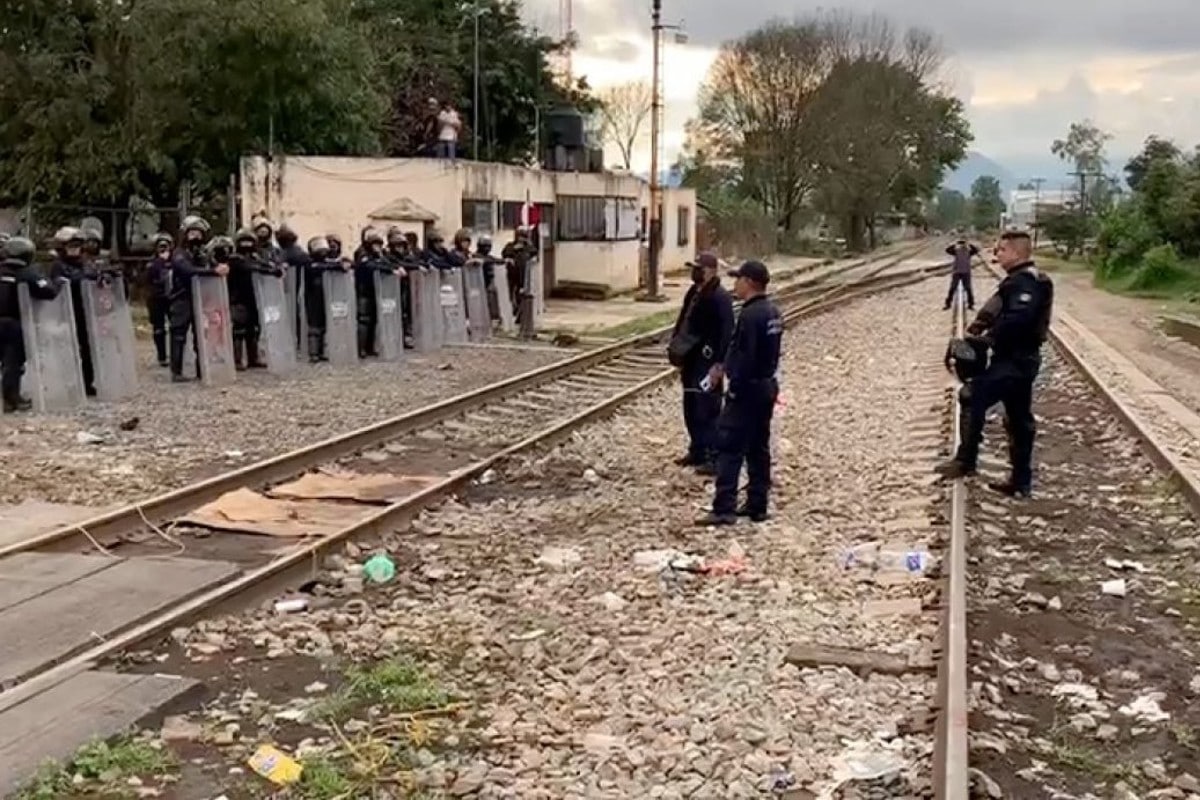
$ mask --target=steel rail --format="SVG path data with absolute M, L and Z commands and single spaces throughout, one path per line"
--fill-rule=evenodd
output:
M 123 506 L 73 524 L 63 526 L 19 542 L 0 547 L 0 558 L 22 552 L 48 548 L 83 535 L 102 542 L 116 541 L 125 532 L 170 522 L 229 492 L 247 486 L 265 486 L 281 482 L 323 464 L 453 418 L 484 405 L 617 358 L 626 353 L 659 340 L 671 333 L 673 324 L 643 333 L 633 335 L 583 353 L 382 421 L 378 422 Z M 797 295 L 833 276 L 873 263 L 869 258 L 847 264 L 823 276 L 812 277 L 782 286 L 776 296 L 781 300 Z M 866 278 L 908 259 L 930 245 L 926 244 L 884 257 L 884 265 L 873 268 Z
M 960 478 L 953 482 L 951 489 L 948 542 L 943 557 L 944 574 L 946 578 L 940 633 L 941 657 L 938 664 L 935 732 L 933 762 L 934 770 L 934 795 L 939 800 L 969 800 L 969 749 L 968 734 L 969 712 L 967 646 L 967 532 L 965 523 L 967 490 L 965 480 Z M 953 385 L 949 391 L 950 433 L 951 457 L 957 449 L 963 435 L 957 388 Z M 962 337 L 965 326 L 965 296 L 960 288 L 955 298 L 953 318 L 953 336 Z
M 318 574 L 322 556 L 351 537 L 370 537 L 393 529 L 432 503 L 466 486 L 471 480 L 497 464 L 536 447 L 551 445 L 570 435 L 577 428 L 608 415 L 623 404 L 675 377 L 676 370 L 671 366 L 629 388 L 599 402 L 573 416 L 479 460 L 412 495 L 382 507 L 371 516 L 297 548 L 207 591 L 191 596 L 121 632 L 34 675 L 20 679 L 16 685 L 0 693 L 0 712 L 52 688 L 82 671 L 110 659 L 148 639 L 226 605 L 244 601 L 250 595 L 286 585 L 293 586 Z M 901 275 L 857 292 L 851 291 L 784 312 L 785 325 L 868 295 L 925 280 L 933 272 L 918 269 L 913 275 Z M 857 288 L 851 283 L 846 289 Z

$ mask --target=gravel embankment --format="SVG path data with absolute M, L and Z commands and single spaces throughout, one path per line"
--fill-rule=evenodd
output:
M 1200 797 L 1200 645 L 1196 623 L 1200 612 L 1200 532 L 1189 509 L 1095 392 L 1055 353 L 1049 353 L 1034 399 L 1039 425 L 1035 498 L 1019 505 L 972 491 L 969 513 L 973 578 L 969 628 L 974 644 L 975 706 L 972 718 L 972 762 L 991 777 L 990 789 L 1010 798 L 1055 797 L 1154 798 L 1182 800 Z M 989 431 L 991 452 L 997 461 L 1004 460 L 1003 433 L 997 420 Z M 1002 475 L 1005 467 L 998 462 L 989 468 L 994 478 Z
M 76 414 L 52 416 L 6 415 L 0 419 L 0 503 L 17 503 L 24 499 L 103 506 L 138 499 L 376 422 L 566 357 L 566 351 L 549 349 L 544 353 L 525 350 L 448 348 L 436 354 L 412 355 L 403 364 L 365 363 L 349 368 L 302 364 L 294 375 L 284 378 L 257 372 L 241 373 L 236 384 L 222 389 L 205 389 L 198 384 L 170 385 L 166 371 L 144 359 L 139 393 L 128 401 L 110 404 L 91 401 Z
M 949 321 L 937 311 L 943 286 L 930 283 L 872 299 L 798 326 L 787 338 L 784 407 L 776 423 L 775 517 L 768 523 L 714 533 L 690 524 L 710 498 L 706 482 L 668 464 L 683 446 L 676 387 L 640 400 L 610 421 L 589 427 L 552 452 L 508 465 L 498 476 L 384 541 L 400 570 L 393 582 L 365 591 L 352 563 L 333 570 L 309 611 L 293 615 L 249 614 L 212 620 L 180 632 L 145 668 L 205 677 L 212 688 L 205 706 L 191 715 L 207 731 L 191 749 L 183 782 L 232 799 L 248 796 L 247 777 L 228 774 L 258 743 L 272 741 L 307 758 L 347 759 L 346 741 L 322 724 L 297 720 L 296 710 L 339 686 L 346 663 L 412 657 L 464 704 L 460 716 L 423 721 L 422 736 L 380 732 L 403 718 L 379 708 L 338 728 L 358 748 L 387 741 L 405 764 L 405 779 L 436 796 L 536 798 L 753 798 L 791 787 L 801 797 L 829 786 L 847 761 L 866 758 L 887 773 L 869 796 L 910 797 L 907 773 L 923 770 L 930 739 L 897 730 L 926 712 L 934 687 L 930 673 L 860 675 L 841 667 L 798 668 L 784 662 L 788 647 L 798 642 L 878 650 L 915 658 L 927 653 L 937 623 L 933 614 L 916 611 L 888 617 L 870 611 L 872 601 L 920 596 L 928 588 L 920 581 L 884 587 L 840 566 L 840 556 L 851 543 L 913 535 L 885 521 L 912 518 L 922 503 L 939 503 L 927 477 L 928 463 L 913 463 L 907 428 L 936 425 L 943 414 L 929 403 L 931 376 L 943 349 Z M 717 560 L 744 551 L 744 573 L 705 577 L 640 568 L 641 552 L 671 548 Z M 894 320 L 880 337 L 878 319 Z

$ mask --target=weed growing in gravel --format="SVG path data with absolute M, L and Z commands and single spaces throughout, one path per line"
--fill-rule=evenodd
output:
M 143 739 L 123 737 L 109 742 L 97 741 L 84 746 L 68 764 L 47 763 L 29 784 L 16 795 L 16 800 L 57 800 L 66 796 L 95 794 L 110 798 L 136 796 L 126 783 L 129 778 L 161 777 L 171 772 L 176 764 L 168 752 Z M 76 775 L 81 781 L 76 783 Z
M 345 720 L 355 713 L 373 706 L 379 706 L 388 712 L 411 713 L 439 709 L 451 702 L 451 696 L 434 682 L 417 666 L 406 660 L 394 660 L 381 663 L 369 668 L 353 668 L 347 674 L 346 683 L 335 693 L 317 706 L 314 710 L 315 717 L 320 720 L 334 722 Z
M 1196 729 L 1189 725 L 1182 723 L 1173 723 L 1169 725 L 1169 730 L 1174 741 L 1182 748 L 1189 751 L 1195 752 L 1200 749 L 1200 736 L 1198 736 Z
M 297 790 L 303 800 L 338 800 L 351 797 L 355 787 L 353 782 L 346 776 L 337 764 L 324 759 L 304 761 L 302 774 Z
M 1124 781 L 1135 788 L 1140 781 L 1140 773 L 1134 768 L 1115 759 L 1112 754 L 1100 751 L 1084 743 L 1071 740 L 1060 734 L 1055 739 L 1050 755 L 1061 765 L 1098 782 Z

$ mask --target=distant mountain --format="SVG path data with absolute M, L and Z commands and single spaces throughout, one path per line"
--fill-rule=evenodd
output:
M 952 172 L 946 175 L 942 187 L 955 190 L 969 196 L 972 184 L 979 177 L 989 175 L 998 179 L 1003 193 L 1016 189 L 1019 182 L 1004 166 L 983 154 L 976 151 L 969 151 L 963 162 Z

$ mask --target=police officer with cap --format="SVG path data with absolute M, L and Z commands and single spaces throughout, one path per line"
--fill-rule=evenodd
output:
M 1032 486 L 1032 456 L 1036 427 L 1031 405 L 1034 381 L 1040 368 L 1040 348 L 1048 333 L 1053 305 L 1053 283 L 1035 269 L 1032 259 L 1032 245 L 1028 232 L 1009 231 L 1002 234 L 997 250 L 998 261 L 1006 273 L 996 293 L 967 331 L 990 345 L 991 358 L 983 372 L 971 380 L 961 444 L 953 459 L 938 467 L 936 472 L 951 480 L 975 474 L 988 409 L 998 403 L 1004 404 L 1012 475 L 1008 481 L 989 484 L 989 488 L 1011 497 L 1029 497 Z
M 767 267 L 758 261 L 748 261 L 729 274 L 735 278 L 734 293 L 743 303 L 723 365 L 714 376 L 718 384 L 723 383 L 726 391 L 725 404 L 717 423 L 717 454 L 715 490 L 711 513 L 699 521 L 700 525 L 719 526 L 735 524 L 740 515 L 759 523 L 767 518 L 770 481 L 770 424 L 779 389 L 777 374 L 781 352 L 783 321 L 780 312 L 765 293 L 770 277 Z M 748 479 L 746 502 L 739 507 L 737 503 L 738 480 L 744 461 Z
M 696 467 L 699 474 L 716 475 L 716 424 L 721 408 L 721 394 L 711 385 L 717 383 L 733 332 L 734 320 L 732 300 L 729 293 L 721 286 L 718 257 L 712 252 L 702 252 L 689 264 L 693 283 L 686 293 L 668 349 L 669 361 L 679 369 L 683 385 L 683 415 L 689 438 L 689 447 L 686 455 L 676 460 L 676 465 Z

